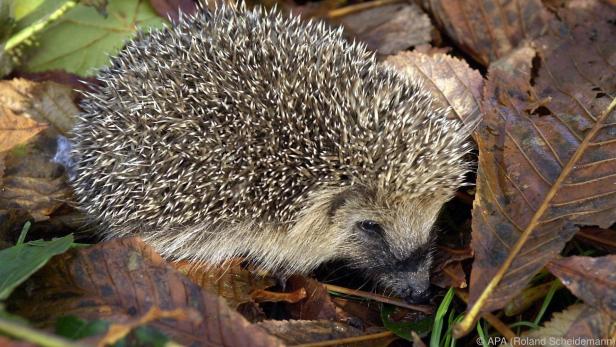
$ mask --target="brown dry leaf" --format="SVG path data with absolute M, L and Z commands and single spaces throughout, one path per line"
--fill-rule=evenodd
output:
M 349 299 L 339 296 L 331 296 L 332 301 L 336 307 L 336 313 L 338 321 L 347 322 L 361 322 L 361 326 L 366 327 L 382 327 L 381 310 L 382 304 L 372 301 L 359 301 L 355 299 Z
M 616 230 L 610 229 L 605 229 L 594 227 L 584 227 L 579 230 L 575 235 L 576 239 L 585 243 L 593 245 L 593 246 L 611 253 L 616 253 Z
M 610 318 L 589 306 L 584 304 L 575 304 L 560 312 L 554 313 L 550 321 L 546 322 L 541 328 L 524 333 L 521 337 L 523 341 L 534 342 L 533 346 L 556 346 L 563 347 L 586 346 L 596 339 L 614 339 Z M 603 345 L 609 346 L 609 340 L 604 340 Z M 511 347 L 511 344 L 502 345 Z M 524 338 L 530 338 L 525 341 Z
M 458 47 L 467 53 L 480 63 L 486 66 L 491 62 L 505 55 L 515 48 L 525 39 L 537 38 L 546 32 L 550 15 L 539 0 L 518 0 L 514 1 L 488 0 L 421 0 L 422 5 L 432 16 L 440 28 L 455 42 Z
M 470 284 L 469 312 L 456 332 L 460 333 L 467 328 L 480 311 L 491 311 L 502 307 L 527 284 L 529 279 L 549 261 L 558 255 L 564 245 L 578 229 L 575 225 L 597 225 L 608 228 L 616 219 L 616 114 L 610 107 L 616 93 L 616 71 L 609 62 L 616 52 L 616 28 L 608 22 L 615 10 L 597 1 L 587 1 L 583 7 L 579 1 L 572 1 L 561 17 L 566 18 L 566 11 L 576 11 L 581 19 L 594 17 L 595 28 L 589 31 L 584 25 L 576 26 L 575 22 L 567 23 L 570 29 L 561 28 L 562 37 L 550 37 L 536 44 L 537 49 L 523 47 L 491 65 L 483 105 L 485 116 L 478 138 L 480 152 L 477 185 L 477 196 L 473 210 L 473 229 L 472 244 L 475 254 Z
M 268 333 L 281 339 L 289 346 L 301 344 L 305 344 L 349 337 L 359 336 L 364 334 L 362 331 L 342 323 L 325 320 L 286 320 L 282 321 L 274 320 L 267 320 L 256 324 L 265 329 Z
M 415 46 L 429 43 L 432 39 L 433 28 L 429 18 L 417 5 L 410 3 L 400 3 L 382 6 L 347 15 L 339 19 L 336 23 L 343 26 L 348 36 L 365 43 L 369 49 L 384 55 L 390 55 Z
M 466 274 L 463 269 L 461 263 L 458 262 L 445 265 L 438 273 L 432 274 L 431 279 L 431 283 L 439 287 L 444 288 L 454 287 L 452 288 L 465 288 L 469 285 L 466 280 Z
M 22 209 L 31 214 L 35 221 L 45 220 L 57 209 L 65 203 L 71 196 L 71 190 L 67 182 L 64 167 L 52 161 L 55 153 L 56 145 L 55 138 L 49 137 L 46 131 L 41 134 L 23 150 L 10 152 L 6 155 L 5 162 L 6 167 L 2 180 L 4 185 L 0 191 L 0 209 Z
M 476 119 L 479 114 L 480 101 L 482 97 L 483 79 L 479 72 L 470 68 L 466 62 L 457 58 L 441 53 L 431 55 L 415 52 L 403 52 L 387 58 L 386 63 L 394 67 L 412 80 L 422 81 L 425 88 L 438 98 L 442 107 L 452 107 L 452 116 L 466 122 L 468 117 Z
M 195 283 L 205 289 L 226 299 L 230 307 L 236 308 L 243 303 L 254 301 L 253 292 L 271 287 L 276 283 L 272 277 L 262 276 L 241 267 L 242 259 L 232 259 L 219 266 L 210 266 L 206 264 L 195 264 L 184 261 L 173 262 L 171 266 L 183 273 Z
M 127 322 L 118 324 L 111 324 L 105 336 L 96 344 L 101 347 L 114 344 L 127 336 L 130 332 L 138 327 L 160 319 L 188 320 L 198 324 L 202 319 L 199 313 L 194 308 L 181 308 L 170 310 L 161 310 L 160 308 L 153 306 L 143 316 L 135 318 Z
M 587 304 L 596 308 L 612 316 L 616 320 L 616 255 L 609 255 L 607 256 L 592 258 L 594 257 L 575 256 L 557 259 L 550 262 L 547 267 L 570 291 Z
M 306 298 L 307 294 L 305 288 L 301 288 L 291 292 L 274 292 L 260 289 L 254 290 L 251 294 L 252 299 L 258 302 L 281 302 L 296 303 Z
M 249 323 L 236 312 L 228 307 L 223 299 L 202 290 L 179 272 L 172 268 L 151 248 L 137 238 L 114 240 L 86 248 L 72 250 L 55 258 L 27 282 L 29 290 L 16 293 L 9 301 L 9 309 L 33 322 L 46 327 L 52 326 L 59 316 L 74 315 L 87 320 L 101 319 L 123 325 L 145 314 L 153 307 L 169 311 L 180 309 L 189 311 L 196 310 L 203 320 L 166 320 L 151 321 L 149 325 L 164 333 L 175 341 L 186 345 L 207 346 L 281 346 L 280 342 L 266 333 L 260 328 Z
M 195 1 L 191 0 L 149 0 L 150 3 L 158 15 L 166 19 L 170 19 L 174 23 L 178 22 L 180 11 L 184 16 L 194 14 L 197 10 L 197 5 Z
M 38 83 L 22 79 L 0 81 L 0 138 L 0 144 L 4 141 L 2 122 L 9 113 L 22 121 L 27 119 L 38 124 L 45 122 L 53 125 L 42 132 L 38 128 L 28 133 L 28 136 L 37 135 L 23 148 L 9 152 L 4 159 L 5 170 L 2 178 L 3 188 L 0 192 L 0 209 L 18 208 L 28 211 L 36 221 L 44 220 L 67 200 L 71 193 L 66 181 L 63 166 L 52 161 L 57 147 L 57 134 L 67 132 L 72 126 L 73 119 L 78 111 L 73 102 L 74 95 L 72 89 L 62 85 L 51 82 Z M 10 123 L 19 124 L 12 119 Z
M 543 283 L 539 285 L 526 288 L 513 298 L 505 307 L 504 312 L 506 316 L 510 317 L 522 314 L 537 301 L 545 299 L 546 296 L 553 286 L 557 288 L 562 287 L 559 281 L 555 279 L 555 282 L 551 282 Z
M 287 289 L 290 291 L 295 291 L 303 288 L 307 294 L 307 298 L 297 303 L 286 305 L 292 318 L 300 320 L 318 320 L 322 319 L 329 320 L 336 320 L 336 308 L 332 301 L 326 288 L 316 280 L 302 276 L 294 275 L 289 278 L 287 282 Z
M 69 132 L 73 125 L 75 118 L 79 111 L 74 103 L 75 95 L 74 91 L 69 87 L 53 82 L 44 82 L 38 83 L 23 79 L 17 78 L 6 81 L 0 81 L 0 104 L 8 108 L 16 114 L 28 117 L 36 121 L 49 123 L 57 130 L 61 133 L 65 134 Z
M 0 152 L 8 151 L 18 145 L 25 143 L 45 129 L 47 128 L 47 124 L 38 122 L 30 118 L 17 115 L 10 109 L 0 103 Z
M 2 181 L 2 177 L 4 176 L 5 168 L 6 170 L 5 164 L 5 160 L 6 154 L 1 152 L 0 153 L 0 187 L 1 187 L 3 183 Z
M 455 249 L 439 245 L 434 262 L 431 279 L 432 283 L 442 288 L 447 288 L 451 287 L 460 288 L 467 288 L 466 275 L 461 265 L 461 262 L 473 258 L 473 252 L 470 247 L 459 249 Z
M 37 347 L 41 345 L 22 341 L 12 340 L 10 338 L 3 336 L 0 335 L 0 346 L 3 347 Z

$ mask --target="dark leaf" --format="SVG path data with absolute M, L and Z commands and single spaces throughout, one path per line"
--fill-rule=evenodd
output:
M 51 326 L 59 316 L 73 315 L 86 320 L 105 320 L 117 325 L 128 324 L 138 319 L 146 321 L 153 308 L 162 314 L 152 316 L 161 318 L 163 313 L 184 312 L 197 312 L 202 320 L 169 318 L 150 321 L 149 325 L 182 344 L 208 346 L 280 346 L 280 342 L 246 320 L 227 306 L 223 299 L 202 290 L 179 272 L 173 269 L 151 248 L 138 239 L 119 239 L 84 249 L 74 250 L 56 258 L 32 278 L 28 283 L 30 290 L 11 300 L 8 305 L 17 313 L 42 326 Z
M 485 119 L 478 138 L 480 152 L 477 185 L 477 196 L 473 210 L 473 234 L 472 247 L 476 253 L 471 276 L 469 307 L 478 304 L 482 311 L 491 311 L 502 307 L 528 283 L 529 279 L 549 261 L 557 256 L 566 243 L 577 231 L 576 225 L 597 225 L 608 228 L 616 219 L 616 112 L 610 106 L 616 94 L 616 72 L 607 60 L 616 53 L 616 27 L 608 22 L 616 10 L 598 1 L 590 1 L 583 5 L 573 0 L 562 14 L 564 19 L 572 11 L 577 12 L 576 21 L 594 17 L 595 30 L 572 22 L 565 27 L 559 24 L 561 36 L 547 36 L 536 44 L 537 48 L 523 47 L 490 66 L 484 105 Z M 488 283 L 499 281 L 499 285 L 486 290 Z M 475 316 L 467 315 L 464 322 L 469 322 Z
M 609 255 L 595 258 L 590 257 L 576 256 L 561 258 L 551 261 L 547 266 L 550 271 L 561 280 L 564 285 L 579 298 L 583 300 L 587 304 L 604 312 L 616 319 L 616 255 Z
M 458 47 L 470 55 L 480 63 L 487 66 L 491 62 L 507 54 L 524 40 L 538 37 L 544 33 L 548 27 L 547 23 L 550 17 L 549 13 L 545 10 L 540 0 L 522 0 L 512 1 L 490 0 L 421 0 L 424 7 L 429 11 L 439 27 L 446 32 Z

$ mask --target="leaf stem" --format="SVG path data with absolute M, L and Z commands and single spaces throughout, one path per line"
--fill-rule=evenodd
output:
M 364 291 L 351 289 L 334 285 L 328 284 L 323 284 L 329 292 L 330 291 L 364 298 L 397 306 L 429 314 L 433 313 L 432 307 L 426 305 L 422 305 L 408 304 L 402 300 Z
M 28 326 L 2 318 L 0 318 L 0 332 L 13 337 L 45 347 L 86 347 L 82 344 L 73 342 L 63 338 L 37 330 Z
M 496 289 L 498 285 L 505 275 L 513 262 L 532 233 L 541 223 L 540 219 L 550 207 L 550 203 L 567 177 L 575 167 L 575 165 L 584 153 L 593 137 L 603 128 L 602 124 L 616 106 L 616 98 L 614 98 L 608 107 L 597 119 L 593 127 L 587 133 L 585 137 L 546 195 L 542 203 L 534 214 L 532 218 L 512 248 L 508 256 L 503 263 L 494 276 L 486 286 L 461 322 L 454 327 L 454 336 L 458 338 L 467 334 L 472 328 L 479 316 L 482 308 L 490 296 Z
M 5 53 L 10 51 L 37 33 L 41 31 L 45 28 L 51 23 L 58 19 L 68 11 L 77 5 L 77 1 L 73 0 L 69 0 L 52 13 L 46 17 L 23 29 L 8 39 L 4 47 Z
M 362 335 L 354 337 L 344 338 L 304 344 L 296 345 L 292 347 L 314 347 L 337 346 L 351 344 L 389 337 L 395 337 L 394 333 L 390 331 L 386 331 L 384 332 L 377 333 L 366 335 Z
M 353 13 L 362 11 L 367 10 L 372 8 L 384 6 L 401 2 L 401 0 L 377 0 L 368 2 L 355 4 L 332 10 L 327 13 L 327 18 L 332 19 L 342 17 Z

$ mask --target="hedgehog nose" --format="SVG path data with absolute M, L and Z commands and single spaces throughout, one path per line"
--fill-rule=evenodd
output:
M 431 291 L 429 287 L 427 288 L 418 290 L 412 289 L 411 292 L 408 296 L 404 298 L 406 302 L 413 304 L 420 304 L 427 303 L 430 297 L 431 293 Z

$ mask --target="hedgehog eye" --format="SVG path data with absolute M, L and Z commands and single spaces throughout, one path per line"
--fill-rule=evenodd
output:
M 375 234 L 381 236 L 383 232 L 383 230 L 380 224 L 372 220 L 365 220 L 358 223 L 359 228 L 363 231 L 367 233 L 370 233 Z

